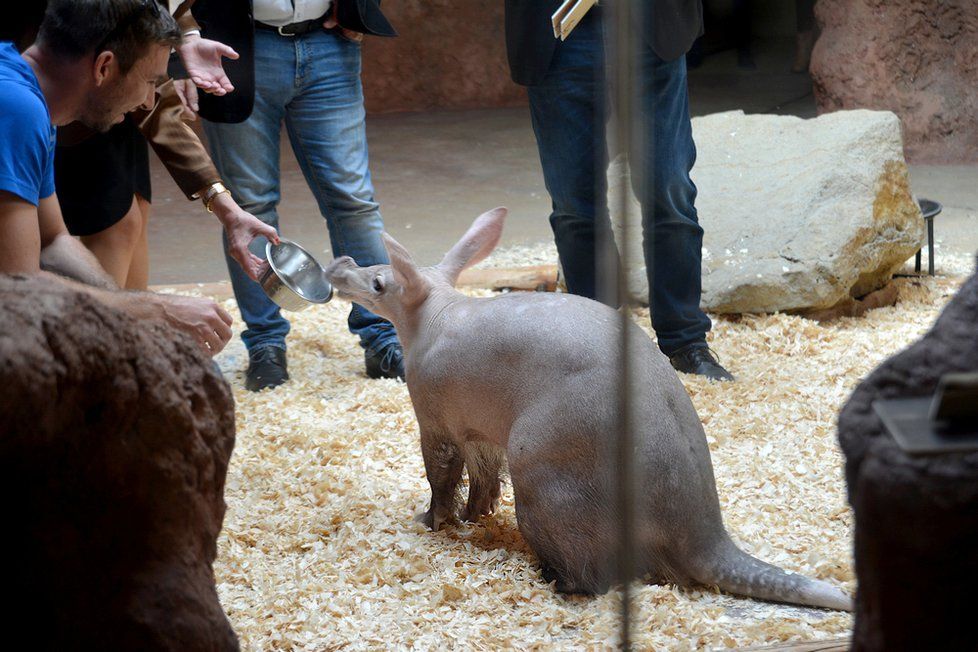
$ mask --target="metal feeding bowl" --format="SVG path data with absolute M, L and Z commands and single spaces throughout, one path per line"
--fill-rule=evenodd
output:
M 260 279 L 260 284 L 267 295 L 283 309 L 295 312 L 303 310 L 311 304 L 322 304 L 331 300 L 333 293 L 333 289 L 326 276 L 324 268 L 317 262 L 313 256 L 296 243 L 283 239 L 276 245 L 269 241 L 266 245 L 266 254 L 269 266 Z

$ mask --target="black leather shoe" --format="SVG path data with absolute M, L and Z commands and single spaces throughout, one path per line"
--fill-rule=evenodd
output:
M 365 363 L 367 376 L 373 379 L 384 378 L 398 378 L 404 381 L 404 359 L 402 346 L 395 341 L 378 350 L 370 348 L 365 350 Z
M 697 343 L 685 347 L 671 356 L 670 361 L 671 365 L 679 372 L 705 376 L 711 380 L 724 381 L 735 381 L 734 376 L 721 366 L 717 357 L 709 348 L 706 343 Z
M 257 391 L 281 385 L 289 379 L 285 349 L 273 346 L 265 346 L 250 353 L 250 363 L 246 373 L 245 388 L 251 391 Z

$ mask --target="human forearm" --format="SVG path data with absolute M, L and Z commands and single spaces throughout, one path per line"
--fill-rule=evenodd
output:
M 210 201 L 210 208 L 225 229 L 230 254 L 253 280 L 258 280 L 265 267 L 265 262 L 250 251 L 249 247 L 255 238 L 262 236 L 277 244 L 278 236 L 275 229 L 239 207 L 228 192 L 221 192 Z
M 161 319 L 163 314 L 155 295 L 149 292 L 125 291 L 95 286 L 57 273 L 42 270 L 39 275 L 49 280 L 68 287 L 78 292 L 89 296 L 101 303 L 126 313 L 137 319 Z
M 126 314 L 140 321 L 154 321 L 190 335 L 208 354 L 213 355 L 222 349 L 232 336 L 230 315 L 211 299 L 159 294 L 150 292 L 114 290 L 91 286 L 60 275 L 42 271 L 40 275 L 87 295 L 99 302 Z
M 76 280 L 89 286 L 107 289 L 117 289 L 116 284 L 100 265 L 95 257 L 78 241 L 70 235 L 64 225 L 57 199 L 54 195 L 40 199 L 37 207 L 8 193 L 0 192 L 0 273 L 25 274 L 36 274 L 44 270 L 60 276 Z
M 77 240 L 66 232 L 56 236 L 41 249 L 40 256 L 40 263 L 41 269 L 79 282 L 84 285 L 107 290 L 115 290 L 119 287 L 100 265 L 94 255 Z
M 40 251 L 40 268 L 80 282 L 90 286 L 117 290 L 117 285 L 101 266 L 93 254 L 78 241 L 69 234 L 62 217 L 58 200 L 55 194 L 40 200 L 36 212 Z
M 174 180 L 187 197 L 191 199 L 202 189 L 215 182 L 220 181 L 220 177 L 201 141 L 192 128 L 181 119 L 182 103 L 171 80 L 158 87 L 159 99 L 153 110 L 135 112 L 136 121 L 141 131 Z

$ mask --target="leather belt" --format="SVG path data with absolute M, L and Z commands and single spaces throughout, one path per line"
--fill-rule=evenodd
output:
M 289 24 L 281 26 L 275 26 L 256 21 L 254 24 L 256 28 L 272 31 L 275 31 L 282 36 L 286 36 L 291 37 L 304 35 L 324 28 L 322 26 L 327 17 L 325 14 L 317 19 L 308 20 Z

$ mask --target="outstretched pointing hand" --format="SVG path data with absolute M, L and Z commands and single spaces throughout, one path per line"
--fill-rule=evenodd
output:
M 233 91 L 234 87 L 224 70 L 222 64 L 222 56 L 234 60 L 239 58 L 238 53 L 230 47 L 222 43 L 208 39 L 204 39 L 195 33 L 184 38 L 182 43 L 177 50 L 190 77 L 196 86 L 205 92 L 221 96 Z

